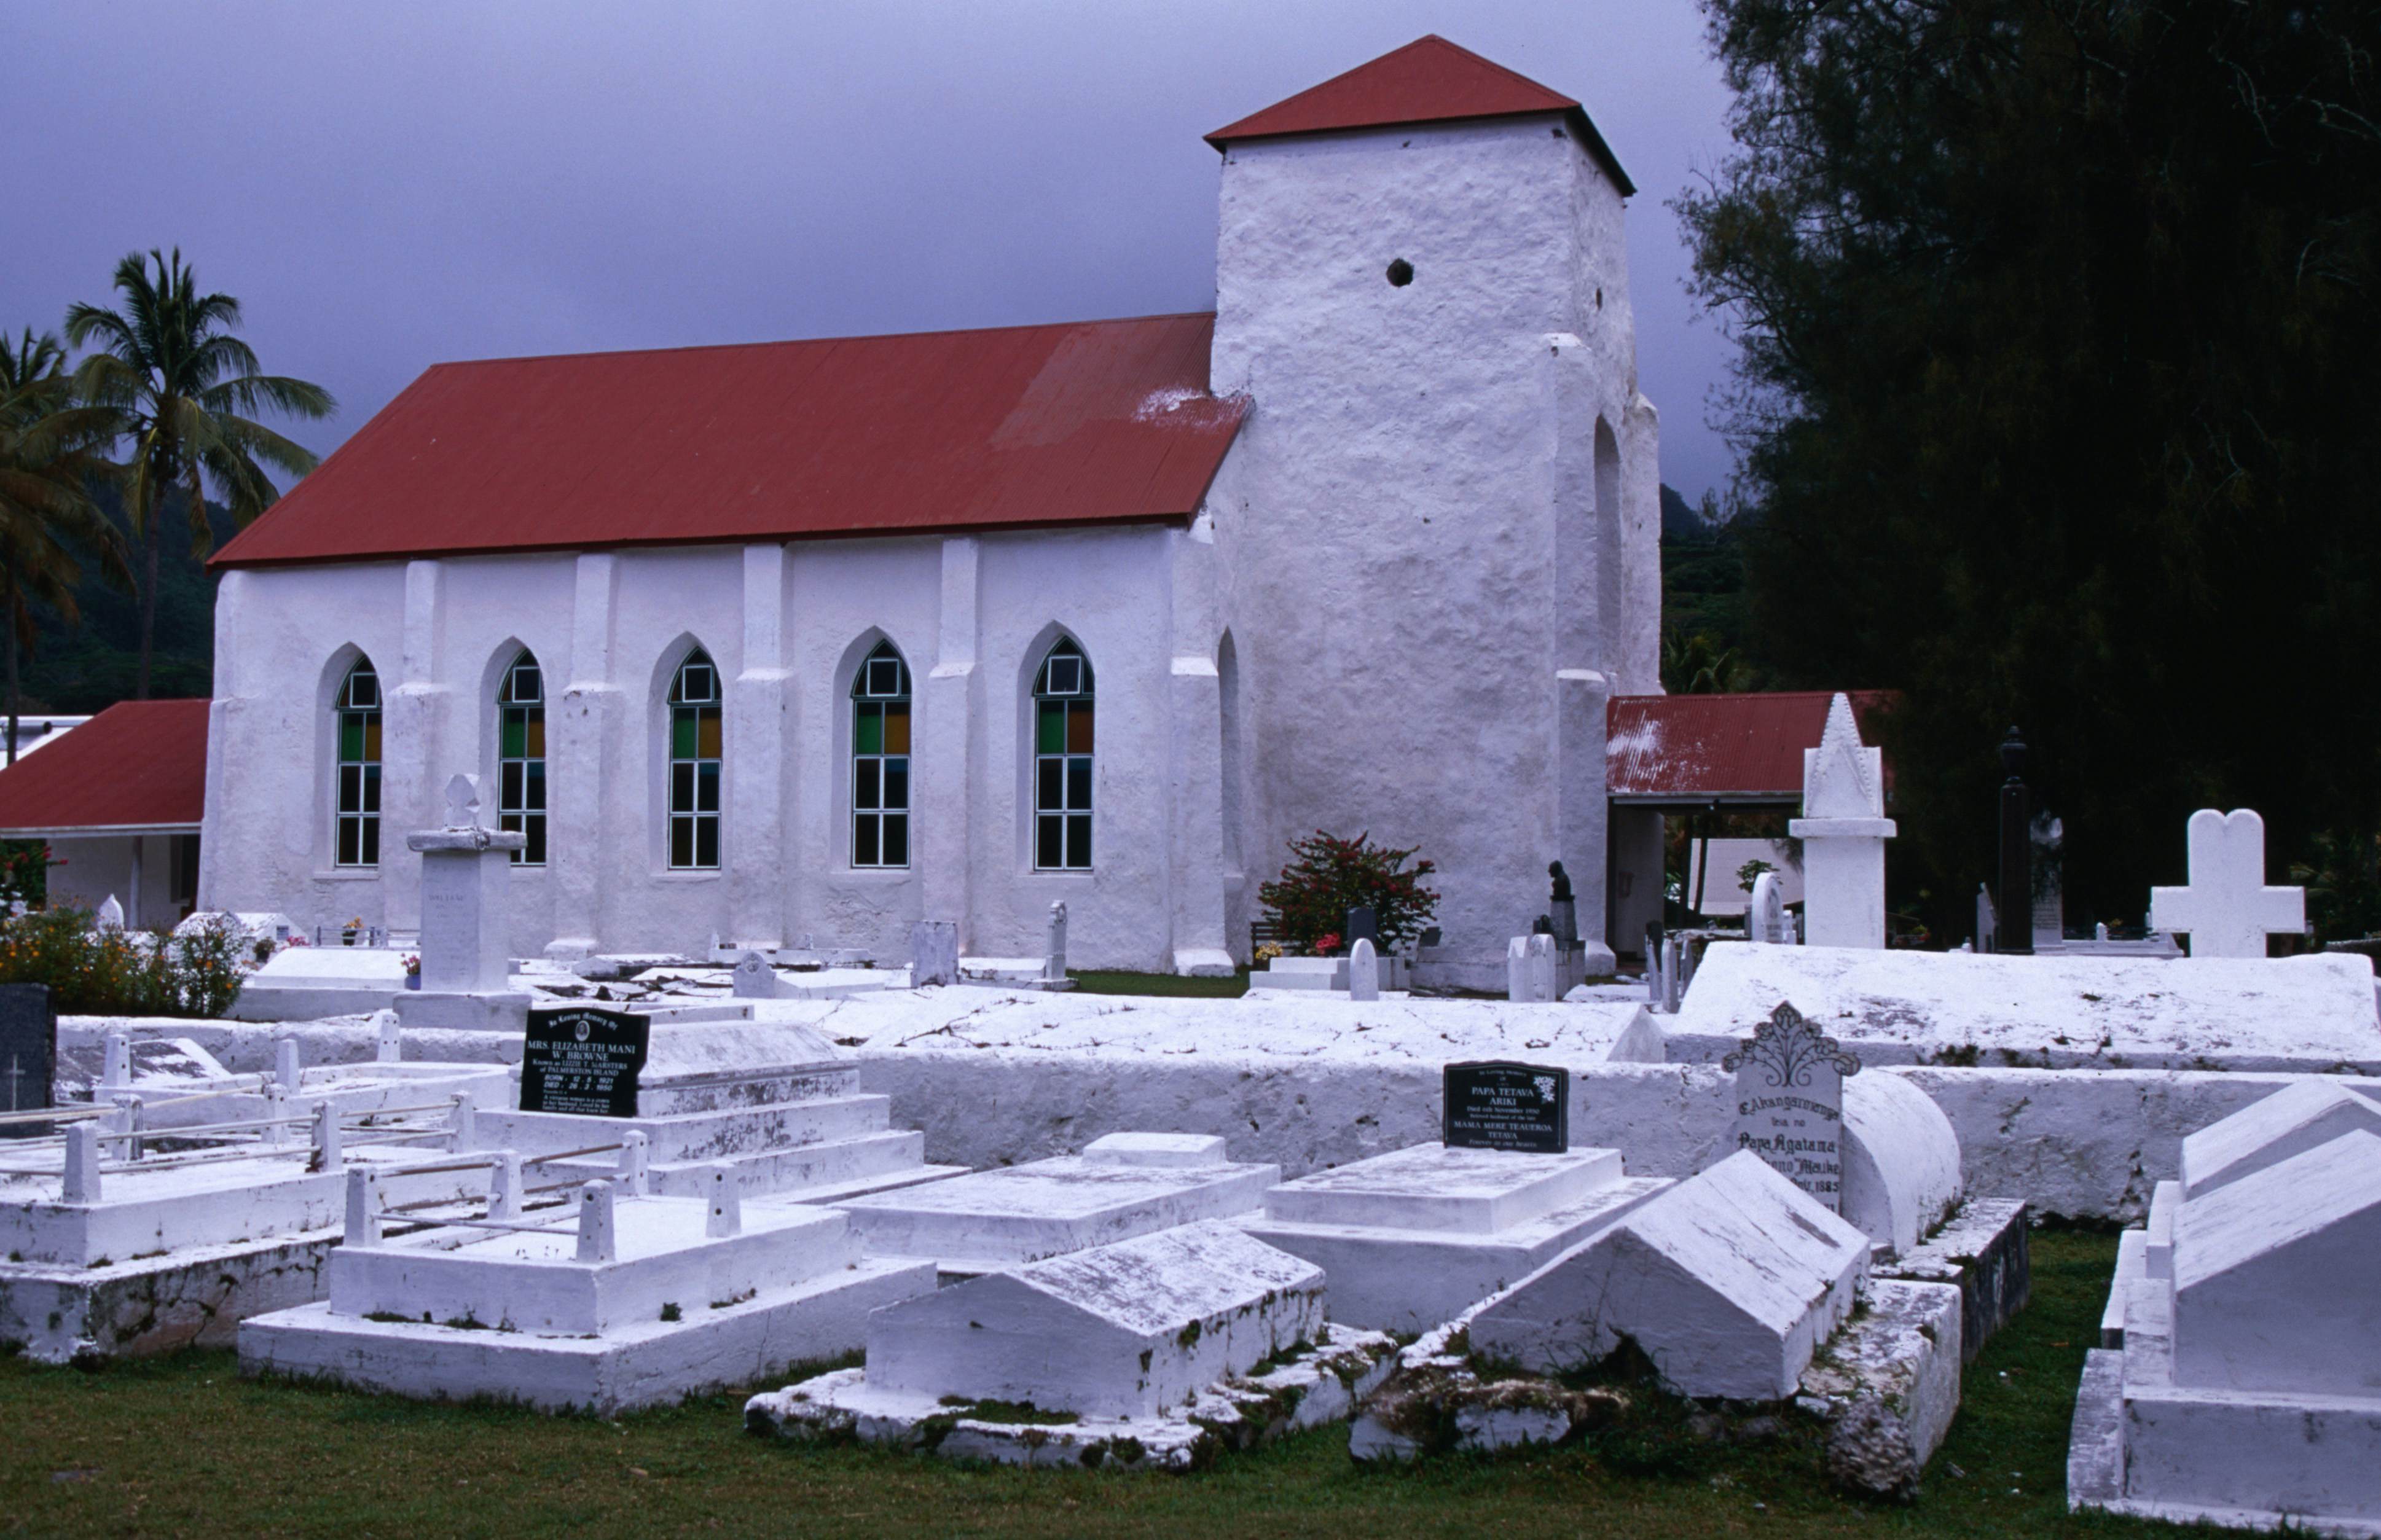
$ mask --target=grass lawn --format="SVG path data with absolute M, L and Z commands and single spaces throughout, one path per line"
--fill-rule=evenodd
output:
M 1249 973 L 1244 969 L 1228 977 L 1191 977 L 1163 974 L 1090 970 L 1068 970 L 1081 992 L 1096 994 L 1203 998 L 1240 998 L 1249 988 Z
M 2047 1231 L 2035 1235 L 2033 1304 L 1969 1369 L 1963 1411 L 1912 1507 L 1848 1502 L 1823 1487 L 1807 1449 L 1696 1446 L 1660 1473 L 1628 1473 L 1577 1448 L 1523 1460 L 1448 1460 L 1411 1471 L 1360 1471 L 1347 1458 L 1344 1426 L 1297 1437 L 1189 1476 L 958 1468 L 908 1454 L 791 1447 L 742 1432 L 739 1398 L 724 1396 L 608 1422 L 483 1406 L 436 1406 L 301 1385 L 241 1381 L 229 1352 L 201 1352 L 84 1372 L 0 1360 L 0 1534 L 446 1536 L 533 1537 L 734 1534 L 1056 1536 L 1110 1534 L 1570 1537 L 1748 1535 L 2019 1536 L 2152 1533 L 2154 1526 L 2064 1513 L 2063 1477 L 2071 1398 L 2114 1264 L 2114 1237 Z

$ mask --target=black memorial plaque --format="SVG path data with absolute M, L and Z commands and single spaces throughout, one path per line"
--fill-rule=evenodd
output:
M 639 1074 L 648 1057 L 651 1018 L 637 1013 L 585 1008 L 532 1009 L 529 1013 L 522 1066 L 519 1110 L 630 1119 L 637 1114 Z
M 55 1013 L 45 984 L 0 985 L 0 1113 L 45 1109 L 52 1107 L 56 1060 Z M 51 1126 L 36 1122 L 0 1124 L 0 1134 L 12 1132 L 33 1135 L 52 1133 Z
M 1446 1064 L 1443 1073 L 1443 1142 L 1447 1146 L 1558 1154 L 1569 1148 L 1568 1124 L 1569 1074 L 1565 1069 L 1508 1061 L 1480 1061 Z

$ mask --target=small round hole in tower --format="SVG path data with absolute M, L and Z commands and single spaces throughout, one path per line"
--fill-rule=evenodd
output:
M 1410 284 L 1414 276 L 1414 269 L 1411 263 L 1400 258 L 1391 261 L 1386 270 L 1387 282 L 1393 286 L 1402 287 Z

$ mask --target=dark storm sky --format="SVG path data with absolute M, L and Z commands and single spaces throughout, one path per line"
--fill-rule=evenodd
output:
M 0 8 L 0 141 L 8 147 L 11 216 L 0 239 L 0 328 L 55 328 L 71 300 L 104 300 L 113 263 L 130 249 L 179 243 L 204 285 L 238 296 L 265 367 L 323 382 L 341 399 L 339 418 L 294 435 L 325 453 L 438 359 L 985 325 L 1204 309 L 1212 306 L 1217 158 L 1201 134 L 1432 30 L 1581 100 L 1641 188 L 1628 217 L 1642 387 L 1663 412 L 1663 478 L 1693 498 L 1727 480 L 1729 455 L 1704 420 L 1729 349 L 1679 287 L 1687 261 L 1667 201 L 1725 152 L 1725 98 L 1692 0 L 875 0 L 868 4 L 298 4 L 11 0 Z

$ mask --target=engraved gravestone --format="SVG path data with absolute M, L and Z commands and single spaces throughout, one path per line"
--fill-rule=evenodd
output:
M 530 1011 L 521 1072 L 519 1110 L 625 1118 L 636 1116 L 639 1075 L 648 1057 L 651 1018 L 638 1013 L 577 1007 Z
M 44 1109 L 53 1105 L 53 1084 L 55 1077 L 55 1017 L 45 984 L 0 985 L 0 1112 Z M 42 1124 L 19 1125 L 27 1135 L 51 1132 Z
M 1443 1071 L 1443 1143 L 1450 1148 L 1479 1148 L 1558 1154 L 1568 1151 L 1569 1073 L 1565 1069 L 1508 1061 L 1473 1061 L 1447 1064 Z
M 1736 1146 L 1753 1152 L 1827 1208 L 1841 1213 L 1842 1079 L 1862 1068 L 1858 1058 L 1815 1029 L 1790 1004 L 1781 1003 L 1769 1019 L 1757 1025 L 1752 1038 L 1722 1059 L 1722 1068 L 1737 1074 Z

